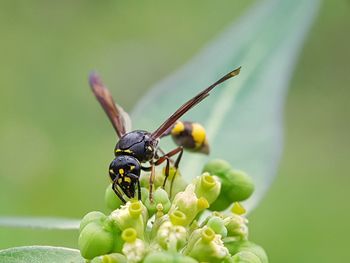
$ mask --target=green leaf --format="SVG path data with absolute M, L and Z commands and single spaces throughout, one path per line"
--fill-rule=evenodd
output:
M 206 99 L 184 116 L 182 120 L 190 120 L 200 122 L 206 127 L 211 148 L 210 158 L 220 158 L 228 160 L 234 168 L 243 170 L 253 177 L 256 186 L 256 190 L 253 196 L 245 205 L 250 211 L 256 205 L 271 184 L 276 173 L 282 150 L 282 141 L 283 107 L 287 89 L 296 61 L 304 40 L 318 9 L 320 1 L 316 0 L 270 0 L 260 2 L 236 22 L 231 25 L 220 35 L 205 47 L 189 62 L 172 75 L 155 86 L 147 96 L 142 99 L 133 112 L 132 117 L 134 125 L 138 128 L 154 131 L 163 121 L 181 105 L 201 90 L 234 68 L 242 66 L 241 74 L 226 82 L 221 86 L 212 91 L 210 97 Z M 190 179 L 200 174 L 203 165 L 209 158 L 198 154 L 189 153 L 184 156 L 180 165 L 181 173 Z M 174 148 L 174 144 L 168 139 L 163 139 L 160 145 L 167 150 Z
M 85 261 L 80 255 L 79 250 L 67 248 L 60 247 L 40 246 L 27 246 L 23 247 L 18 247 L 6 249 L 0 251 L 0 262 L 5 263 L 59 263 L 84 263 Z
M 41 217 L 0 217 L 0 227 L 18 227 L 33 228 L 54 229 L 71 230 L 75 230 L 79 228 L 80 220 L 76 219 L 59 218 Z

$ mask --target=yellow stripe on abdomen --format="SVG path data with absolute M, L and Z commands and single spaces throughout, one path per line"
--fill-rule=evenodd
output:
M 179 134 L 185 130 L 185 128 L 184 124 L 180 121 L 178 121 L 174 126 L 172 130 L 171 129 L 171 134 L 173 135 L 177 135 Z
M 206 132 L 203 126 L 197 123 L 192 123 L 192 134 L 191 134 L 193 139 L 195 143 L 195 148 L 197 148 L 201 147 L 204 142 L 206 138 Z

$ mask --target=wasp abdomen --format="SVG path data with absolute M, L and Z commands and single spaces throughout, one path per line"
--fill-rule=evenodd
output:
M 204 128 L 201 124 L 195 122 L 183 121 L 178 121 L 172 128 L 170 133 L 174 141 L 177 145 L 182 146 L 186 149 L 192 151 L 208 154 L 209 152 L 209 147 L 208 142 L 206 136 L 206 132 Z

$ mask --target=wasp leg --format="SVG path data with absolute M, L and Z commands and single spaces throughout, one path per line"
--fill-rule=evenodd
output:
M 132 181 L 137 181 L 138 187 L 137 185 L 138 189 L 138 198 L 139 202 L 141 199 L 141 190 L 139 178 L 137 175 L 130 173 L 129 173 L 126 175 L 132 179 Z
M 140 181 L 139 180 L 137 181 L 138 185 L 138 199 L 140 202 L 142 198 L 141 197 L 141 192 Z
M 164 157 L 166 160 L 165 174 L 165 178 L 163 182 L 162 188 L 164 189 L 165 187 L 166 182 L 169 176 L 170 168 L 170 161 L 169 163 L 170 158 L 168 156 L 164 156 Z
M 163 182 L 162 188 L 164 189 L 165 187 L 166 182 L 168 177 L 169 177 L 170 164 L 169 159 L 171 158 L 167 157 L 166 158 L 166 163 L 165 174 L 165 178 Z
M 183 153 L 183 148 L 181 145 L 180 149 L 181 148 L 180 152 L 176 160 L 174 165 L 175 171 L 174 175 L 171 181 L 170 192 L 170 198 L 172 195 L 172 191 L 174 180 L 176 176 L 178 169 L 179 164 L 181 160 Z
M 116 181 L 113 181 L 112 188 L 115 193 L 121 201 L 125 204 L 126 202 L 119 190 L 118 190 Z
M 152 204 L 153 202 L 153 187 L 154 183 L 155 171 L 155 166 L 152 162 L 151 165 L 151 173 L 149 179 L 149 199 Z
M 160 157 L 161 156 L 167 155 L 166 154 L 164 150 L 162 150 L 159 146 L 157 149 L 155 158 L 158 160 Z M 169 159 L 170 163 L 173 164 L 174 164 L 174 162 L 170 157 Z M 158 150 L 159 152 L 161 155 L 158 154 Z
M 174 179 L 177 173 L 178 168 L 183 152 L 183 148 L 181 145 L 173 150 L 159 158 L 155 163 L 155 165 L 159 165 L 165 161 L 167 161 L 165 173 L 165 178 L 163 184 L 163 189 L 165 186 L 166 182 L 169 175 L 169 158 L 179 153 L 174 165 L 175 171 L 174 175 L 171 182 L 170 192 L 170 196 L 171 196 L 172 188 Z
M 155 173 L 154 164 L 151 162 L 150 161 L 151 165 L 150 167 L 141 166 L 141 169 L 144 171 L 149 171 L 147 172 L 151 171 L 151 174 L 149 180 L 149 199 L 151 202 L 152 204 L 153 200 L 153 186 Z M 141 196 L 141 191 L 140 194 Z M 138 183 L 139 185 L 139 182 Z M 139 188 L 140 190 L 140 187 Z
M 163 182 L 162 188 L 164 188 L 168 177 L 169 175 L 169 168 L 170 164 L 169 163 L 169 157 L 167 154 L 161 157 L 153 164 L 158 165 L 159 165 L 165 161 L 166 161 L 165 176 L 165 178 Z

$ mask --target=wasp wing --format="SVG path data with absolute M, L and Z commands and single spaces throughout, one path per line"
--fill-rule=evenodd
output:
M 123 121 L 125 130 L 126 133 L 130 132 L 132 129 L 132 122 L 129 114 L 119 105 L 115 103 L 115 107 L 116 106 L 118 111 L 119 111 Z
M 92 90 L 95 96 L 101 105 L 111 122 L 119 138 L 123 136 L 126 133 L 131 130 L 131 121 L 129 115 L 124 111 L 122 107 L 116 104 L 110 92 L 103 84 L 100 78 L 96 73 L 92 73 L 89 78 L 89 82 Z
M 188 111 L 208 96 L 209 96 L 209 92 L 215 87 L 221 83 L 239 74 L 241 67 L 238 68 L 230 72 L 208 87 L 191 99 L 184 104 L 175 112 L 157 129 L 151 134 L 152 138 L 158 138 L 168 131 L 175 122 Z

